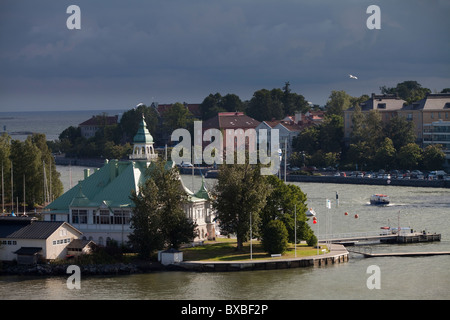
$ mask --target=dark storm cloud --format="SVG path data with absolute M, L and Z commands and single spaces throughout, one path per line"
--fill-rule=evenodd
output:
M 380 85 L 393 85 L 404 80 L 416 80 L 424 86 L 439 90 L 449 86 L 448 32 L 450 25 L 448 18 L 450 11 L 448 1 L 366 1 L 362 0 L 330 1 L 209 0 L 131 1 L 92 1 L 1 1 L 0 9 L 0 108 L 23 107 L 32 104 L 42 108 L 59 107 L 62 98 L 69 107 L 127 107 L 138 102 L 150 103 L 152 99 L 165 103 L 180 101 L 200 102 L 210 93 L 236 93 L 243 99 L 249 99 L 254 91 L 263 88 L 281 87 L 285 81 L 290 81 L 292 89 L 313 102 L 323 104 L 332 90 L 345 90 L 354 96 L 377 91 Z M 375 3 L 381 7 L 381 30 L 370 30 L 366 27 L 367 7 Z M 81 30 L 68 30 L 66 7 L 76 3 L 81 9 Z M 347 79 L 349 73 L 359 74 L 359 82 L 352 82 Z

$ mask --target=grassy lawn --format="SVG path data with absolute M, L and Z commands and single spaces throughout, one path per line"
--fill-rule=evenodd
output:
M 236 239 L 221 238 L 217 238 L 216 241 L 206 241 L 203 246 L 192 247 L 183 249 L 183 261 L 229 261 L 250 260 L 250 242 L 244 243 L 243 251 L 236 251 Z M 294 244 L 289 244 L 288 250 L 280 257 L 276 257 L 272 258 L 270 254 L 264 252 L 260 241 L 252 240 L 252 258 L 261 260 L 266 259 L 278 259 L 295 258 L 295 251 Z M 297 244 L 296 252 L 298 257 L 317 255 L 317 249 L 306 245 L 307 244 Z M 326 247 L 322 246 L 319 251 L 322 254 L 321 250 Z

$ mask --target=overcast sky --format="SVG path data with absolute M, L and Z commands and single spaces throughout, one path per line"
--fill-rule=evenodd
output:
M 301 94 L 312 103 L 324 105 L 332 90 L 343 90 L 354 96 L 380 92 L 379 87 L 385 85 L 390 87 L 407 80 L 414 80 L 435 92 L 450 87 L 450 0 L 389 0 L 383 1 L 369 0 L 142 0 L 69 0 L 0 0 L 0 111 L 102 109 L 127 109 L 141 102 L 149 105 L 154 101 L 161 103 L 187 102 L 200 104 L 209 93 L 236 94 L 243 100 L 249 100 L 257 89 L 282 88 L 286 80 L 290 82 L 292 91 Z M 66 13 L 67 7 L 74 4 L 81 8 L 81 30 L 69 30 L 65 24 L 71 14 Z M 365 11 L 372 4 L 378 5 L 381 11 L 381 29 L 368 30 L 365 22 L 372 16 Z M 349 74 L 357 75 L 359 80 L 349 79 Z

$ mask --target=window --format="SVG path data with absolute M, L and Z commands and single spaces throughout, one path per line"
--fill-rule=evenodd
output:
M 94 219 L 96 224 L 110 224 L 110 211 L 108 210 L 100 210 L 98 214 L 94 217 L 96 218 Z
M 72 212 L 72 223 L 77 224 L 87 224 L 87 210 L 79 210 L 73 209 Z
M 71 242 L 71 239 L 69 238 L 64 238 L 66 239 L 54 240 L 52 242 L 53 245 L 67 244 Z
M 113 220 L 113 224 L 125 225 L 130 223 L 130 211 L 126 210 L 114 210 Z
M 1 244 L 6 245 L 17 245 L 17 241 L 13 240 L 3 240 L 1 243 Z

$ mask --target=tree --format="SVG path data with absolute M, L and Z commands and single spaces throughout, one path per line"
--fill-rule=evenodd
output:
M 2 199 L 3 203 L 6 203 L 6 199 L 11 199 L 10 188 L 11 190 L 10 184 L 11 176 L 10 178 L 11 166 L 10 156 L 11 152 L 11 137 L 6 133 L 2 133 L 0 136 L 0 160 L 3 172 L 4 184 L 4 189 L 3 191 L 5 199 Z
M 200 105 L 201 117 L 202 120 L 207 120 L 215 116 L 220 112 L 222 112 L 226 111 L 222 105 L 222 97 L 220 93 L 215 93 L 217 94 L 209 94 L 203 101 Z
M 14 198 L 18 197 L 21 200 L 23 200 L 24 192 L 23 194 L 24 179 L 25 177 L 26 191 L 27 196 L 25 200 L 29 203 L 33 204 L 33 202 L 40 203 L 44 203 L 43 182 L 43 166 L 39 150 L 36 146 L 32 144 L 30 137 L 29 137 L 24 141 L 16 140 L 12 140 L 11 145 L 11 158 L 13 169 L 13 186 Z
M 192 114 L 186 106 L 181 103 L 177 102 L 165 111 L 163 115 L 164 121 L 163 121 L 165 128 L 166 132 L 172 132 L 176 129 L 181 128 L 187 129 L 192 132 L 193 128 L 193 123 L 194 119 Z
M 158 214 L 159 204 L 156 195 L 159 192 L 154 179 L 147 179 L 143 185 L 139 187 L 139 192 L 133 191 L 131 195 L 131 199 L 135 205 L 130 223 L 133 230 L 129 236 L 128 235 L 130 242 L 137 253 L 143 258 L 147 258 L 156 250 L 163 247 L 164 243 L 162 235 L 159 231 L 160 221 L 160 215 Z
M 157 249 L 161 249 L 165 246 L 175 248 L 179 248 L 181 244 L 192 240 L 196 235 L 196 224 L 185 215 L 184 208 L 188 197 L 180 186 L 179 174 L 177 168 L 166 168 L 164 162 L 152 162 L 147 171 L 147 179 L 143 187 L 139 188 L 139 193 L 132 192 L 131 198 L 135 204 L 135 211 L 131 220 L 133 231 L 130 236 L 130 240 L 136 247 L 139 251 L 146 255 Z
M 361 108 L 358 103 L 354 108 L 354 111 L 352 115 L 352 123 L 353 129 L 351 133 L 351 140 L 353 143 L 357 143 L 363 140 L 364 140 L 364 127 L 365 115 L 361 112 Z
M 54 159 L 47 145 L 45 135 L 43 134 L 35 134 L 27 137 L 26 141 L 14 140 L 11 141 L 10 154 L 9 158 L 13 167 L 13 172 L 14 202 L 17 196 L 21 202 L 24 199 L 30 207 L 45 201 L 51 201 L 62 194 L 63 190 L 63 186 L 60 180 L 60 173 L 57 172 Z M 24 187 L 26 194 L 24 198 Z M 44 179 L 44 168 L 45 174 L 46 179 Z
M 442 150 L 442 145 L 429 145 L 424 149 L 423 154 L 422 163 L 423 161 L 423 169 L 428 170 L 438 170 L 442 168 L 443 164 L 445 161 L 445 154 Z
M 351 106 L 351 99 L 352 97 L 342 90 L 340 91 L 335 91 L 333 90 L 329 97 L 329 98 L 326 105 L 327 114 L 332 115 L 336 115 L 343 116 L 343 111 L 347 109 Z
M 260 174 L 260 164 L 252 165 L 247 163 L 243 164 L 232 164 L 222 165 L 219 170 L 218 180 L 216 185 L 213 190 L 213 194 L 215 199 L 213 205 L 217 212 L 217 217 L 221 229 L 227 232 L 236 234 L 237 238 L 237 250 L 242 250 L 244 242 L 249 239 L 250 223 L 253 232 L 257 233 L 259 222 L 259 214 L 266 202 L 266 198 L 270 191 L 270 187 L 266 182 L 265 177 Z
M 410 81 L 405 81 L 397 84 L 396 88 L 389 88 L 385 86 L 380 87 L 381 94 L 394 94 L 406 101 L 407 104 L 411 104 L 412 102 L 420 100 L 426 97 L 427 93 L 431 93 L 431 90 L 427 88 L 423 88 L 417 81 L 408 80 Z
M 247 112 L 249 116 L 259 121 L 269 120 L 276 119 L 282 119 L 284 116 L 284 106 L 282 101 L 284 93 L 279 89 L 273 89 L 270 91 L 266 89 L 262 89 L 255 92 L 254 93 L 252 98 L 249 103 Z
M 399 151 L 398 156 L 397 154 L 399 164 L 402 168 L 411 170 L 413 169 L 417 169 L 421 160 L 422 160 L 422 155 L 420 147 L 417 144 L 413 143 L 409 143 L 401 148 Z
M 305 152 L 309 154 L 312 154 L 320 148 L 319 135 L 320 137 L 320 127 L 316 126 L 311 126 L 313 127 L 308 127 L 301 131 L 300 134 L 293 139 L 293 149 L 300 153 Z
M 375 162 L 378 166 L 378 168 L 383 168 L 388 170 L 392 169 L 394 164 L 395 158 L 396 150 L 391 139 L 386 137 L 384 141 L 381 145 L 376 151 L 375 156 Z
M 289 82 L 285 82 L 285 86 L 281 89 L 283 89 L 283 96 L 282 100 L 284 108 L 284 115 L 294 115 L 295 112 L 299 112 L 306 113 L 310 108 L 309 104 L 308 103 L 302 95 L 294 93 L 292 93 L 290 88 L 290 84 Z
M 326 115 L 324 120 L 320 127 L 319 142 L 320 140 L 320 149 L 325 152 L 341 152 L 341 144 L 343 139 L 344 133 L 344 126 L 343 117 L 335 114 Z
M 278 220 L 271 220 L 266 227 L 262 241 L 262 245 L 265 251 L 266 251 L 270 254 L 281 254 L 285 252 L 288 246 L 288 232 L 285 225 L 282 221 Z
M 143 114 L 147 125 L 147 128 L 152 135 L 156 139 L 159 133 L 158 128 L 158 115 L 153 107 L 149 107 L 145 105 L 141 104 L 135 108 L 129 110 L 125 112 L 122 116 L 117 129 L 118 131 L 117 135 L 120 137 L 122 143 L 131 142 L 138 129 L 142 119 Z
M 308 240 L 311 236 L 309 225 L 305 224 L 307 220 L 306 213 L 307 209 L 306 202 L 306 196 L 298 186 L 290 184 L 286 184 L 276 176 L 267 176 L 266 179 L 267 183 L 271 186 L 271 193 L 267 196 L 266 203 L 260 214 L 261 219 L 259 228 L 263 239 L 266 237 L 267 227 L 271 221 L 278 220 L 284 223 L 285 226 L 288 233 L 288 239 L 291 243 L 295 241 L 295 225 L 297 225 L 297 239 L 301 239 Z
M 31 137 L 32 142 L 40 151 L 41 161 L 45 167 L 47 180 L 50 185 L 49 192 L 51 189 L 51 199 L 48 199 L 51 201 L 62 195 L 63 191 L 63 185 L 60 179 L 61 174 L 57 171 L 56 166 L 55 160 L 48 145 L 48 143 L 45 134 L 34 133 Z M 43 182 L 43 176 L 41 180 Z
M 406 144 L 415 142 L 416 136 L 414 129 L 414 123 L 407 120 L 403 117 L 396 115 L 388 121 L 385 125 L 384 129 L 385 135 L 391 139 L 393 143 L 394 149 L 398 150 Z
M 238 96 L 234 94 L 228 94 L 224 96 L 223 96 L 220 102 L 220 106 L 227 111 L 230 112 L 244 111 L 245 110 L 245 106 L 244 104 Z

